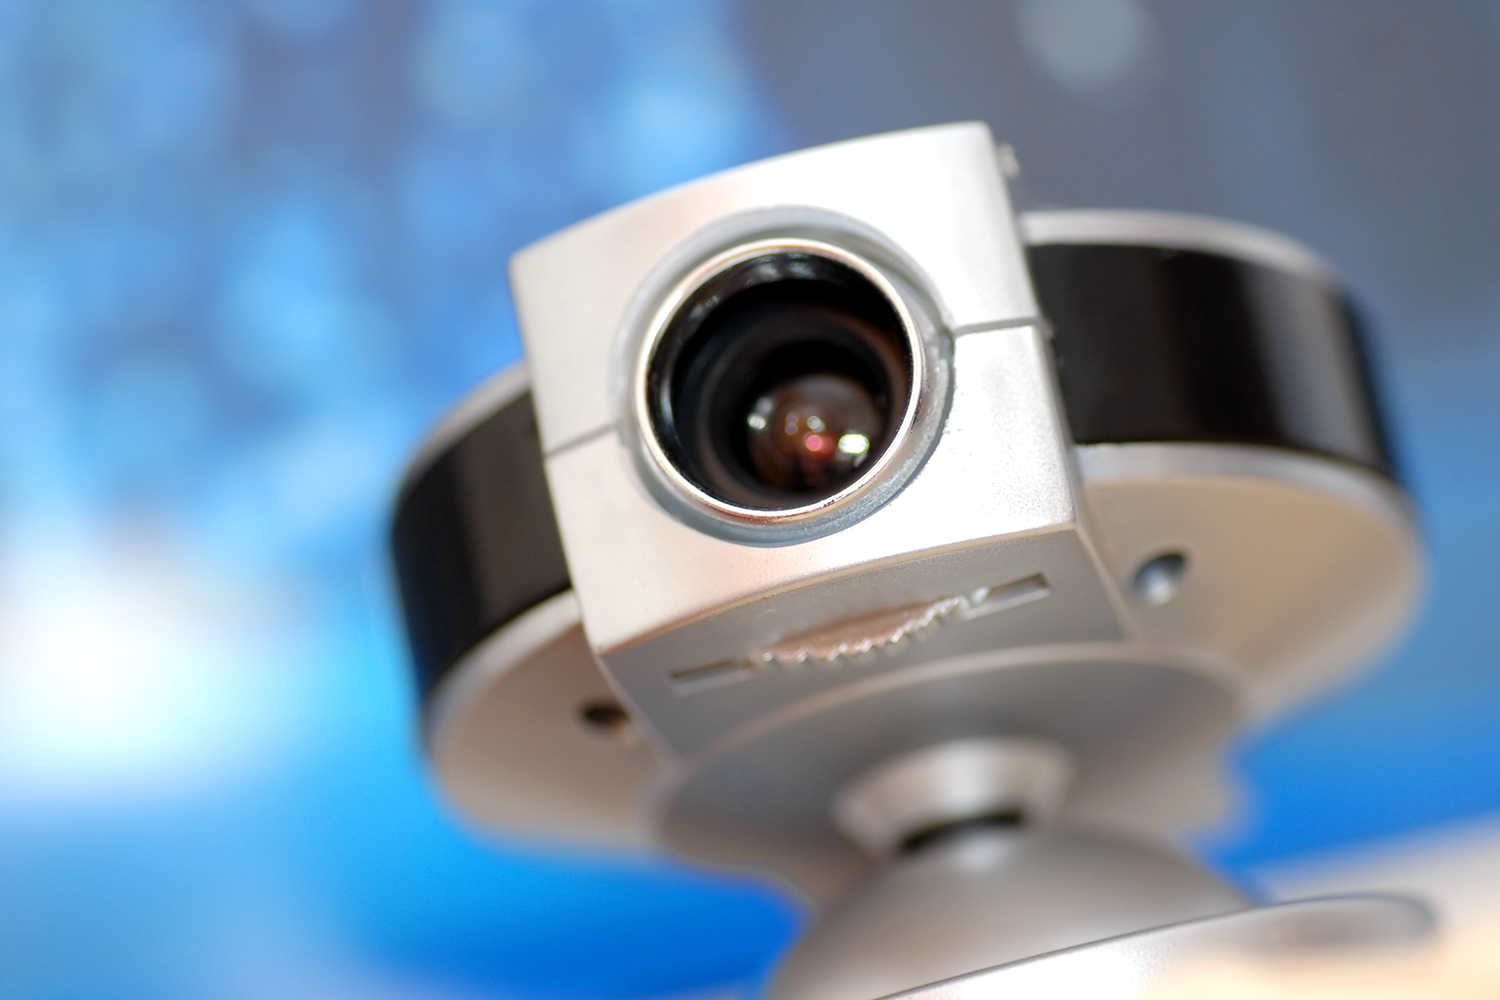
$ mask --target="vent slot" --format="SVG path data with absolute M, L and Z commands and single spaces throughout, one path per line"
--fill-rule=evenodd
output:
M 967 596 L 967 604 L 960 613 L 961 620 L 968 621 L 1047 597 L 1051 592 L 1043 574 L 1036 574 L 1019 580 L 974 592 Z
M 724 661 L 708 665 L 675 671 L 670 676 L 674 693 L 680 695 L 695 693 L 748 680 L 759 672 L 759 666 L 746 660 L 733 661 Z

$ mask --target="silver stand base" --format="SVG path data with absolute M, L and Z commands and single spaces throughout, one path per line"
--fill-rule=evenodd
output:
M 1415 945 L 1431 935 L 1435 926 L 1431 913 L 1415 900 L 1394 896 L 1352 896 L 1285 903 L 1130 934 L 988 969 L 902 993 L 899 1000 L 1049 1000 L 1060 997 L 1087 997 L 1091 1000 L 1132 1000 L 1166 976 L 1192 962 L 1222 955 L 1268 959 Z
M 867 883 L 831 909 L 785 960 L 771 991 L 771 1000 L 867 1000 L 894 995 L 959 1000 L 959 996 L 1030 996 L 1012 981 L 1047 997 L 1071 996 L 1057 985 L 1090 984 L 1087 996 L 1131 996 L 1131 992 L 1099 993 L 1090 976 L 1103 976 L 1110 989 L 1164 970 L 1187 958 L 1224 950 L 1270 952 L 1416 939 L 1431 927 L 1431 916 L 1414 902 L 1373 898 L 1314 902 L 1262 908 L 1165 845 L 1079 831 L 984 826 L 954 829 L 939 839 L 891 859 Z

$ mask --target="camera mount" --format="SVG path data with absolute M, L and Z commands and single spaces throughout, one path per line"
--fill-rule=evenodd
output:
M 1110 210 L 1013 214 L 989 130 L 973 124 L 902 132 L 778 157 L 689 184 L 591 219 L 518 253 L 511 272 L 527 357 L 462 402 L 417 455 L 399 493 L 392 543 L 422 697 L 425 740 L 443 788 L 463 813 L 484 826 L 661 848 L 694 860 L 773 873 L 825 911 L 778 976 L 777 999 L 867 1000 L 1018 961 L 1058 978 L 1131 949 L 1161 966 L 1200 947 L 1285 948 L 1409 940 L 1426 932 L 1425 911 L 1397 898 L 1259 908 L 1171 848 L 1175 833 L 1216 816 L 1225 799 L 1216 759 L 1231 732 L 1341 678 L 1391 641 L 1416 600 L 1420 555 L 1411 509 L 1389 459 L 1347 294 L 1327 265 L 1285 237 L 1218 219 Z

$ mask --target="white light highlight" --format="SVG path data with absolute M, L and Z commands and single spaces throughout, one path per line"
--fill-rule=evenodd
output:
M 154 548 L 103 541 L 70 531 L 43 533 L 10 550 L 0 615 L 0 794 L 71 798 L 110 798 L 196 787 L 261 758 L 283 740 L 288 704 L 295 701 L 281 657 L 274 655 L 265 608 Z
M 855 432 L 851 432 L 840 436 L 838 443 L 838 449 L 841 453 L 854 457 L 866 456 L 870 448 L 870 442 L 867 436 Z

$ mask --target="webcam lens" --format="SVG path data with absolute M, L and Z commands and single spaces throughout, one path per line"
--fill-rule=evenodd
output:
M 840 374 L 803 375 L 782 383 L 757 399 L 747 418 L 750 464 L 761 482 L 789 493 L 807 492 L 820 493 L 840 489 L 856 478 L 862 466 L 869 460 L 872 447 L 882 439 L 885 420 L 870 393 L 859 382 Z
M 914 392 L 914 362 L 909 334 L 893 302 L 872 279 L 843 260 L 809 249 L 776 249 L 737 262 L 711 276 L 687 298 L 665 328 L 648 367 L 648 401 L 653 432 L 669 462 L 698 489 L 725 504 L 758 511 L 795 510 L 839 493 L 868 475 L 891 444 Z

